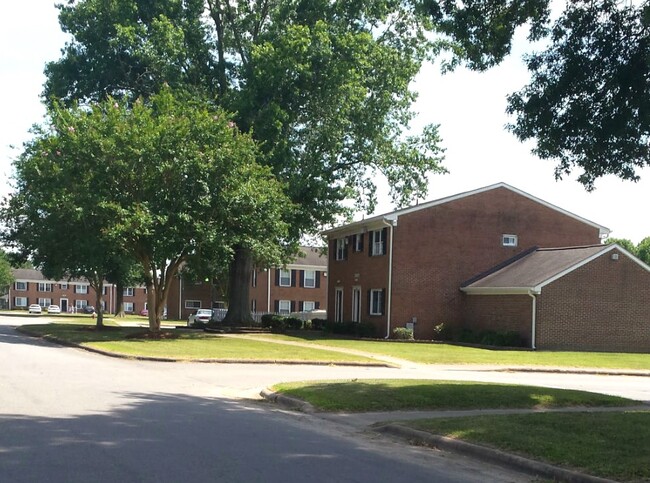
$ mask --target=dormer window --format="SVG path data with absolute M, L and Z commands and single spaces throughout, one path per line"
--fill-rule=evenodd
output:
M 511 234 L 503 234 L 502 237 L 502 246 L 507 247 L 516 247 L 518 244 L 518 239 L 517 235 Z

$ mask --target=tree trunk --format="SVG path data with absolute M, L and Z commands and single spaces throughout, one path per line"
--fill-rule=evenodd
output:
M 148 308 L 149 330 L 156 333 L 160 332 L 161 324 L 162 306 L 159 307 L 158 299 L 153 281 L 147 283 L 147 304 Z
M 101 329 L 104 327 L 103 322 L 103 312 L 102 308 L 103 290 L 103 280 L 100 276 L 99 279 L 96 283 L 94 288 L 96 293 L 95 310 L 95 314 L 93 314 L 93 318 L 96 316 L 96 328 Z
M 230 266 L 229 287 L 229 300 L 228 311 L 223 321 L 224 324 L 231 325 L 252 325 L 254 321 L 251 315 L 249 296 L 250 283 L 249 284 L 252 267 L 252 254 L 249 248 L 236 247 L 234 258 Z
M 124 287 L 123 283 L 119 282 L 116 285 L 116 294 L 115 298 L 116 300 L 115 313 L 116 317 L 125 318 L 124 307 Z

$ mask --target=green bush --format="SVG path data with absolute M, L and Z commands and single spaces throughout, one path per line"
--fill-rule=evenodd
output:
M 312 328 L 312 321 L 308 319 L 303 322 L 303 327 L 301 327 L 305 330 L 311 330 Z
M 284 322 L 287 328 L 291 330 L 299 330 L 302 328 L 303 322 L 301 319 L 294 317 L 288 317 L 284 319 Z
M 412 329 L 410 329 L 402 327 L 399 327 L 394 329 L 392 333 L 392 337 L 393 339 L 404 340 L 413 340 L 414 338 Z
M 459 332 L 458 342 L 503 347 L 521 347 L 525 345 L 525 342 L 520 335 L 520 334 L 514 331 L 501 331 L 487 330 L 479 332 L 470 329 L 464 328 Z
M 311 328 L 314 330 L 324 330 L 327 324 L 327 320 L 325 319 L 315 318 L 311 320 Z
M 271 328 L 272 326 L 272 321 L 275 316 L 274 314 L 265 314 L 261 316 L 261 324 L 263 328 Z
M 433 339 L 440 341 L 448 341 L 453 339 L 453 333 L 450 327 L 444 323 L 440 323 L 434 327 L 434 334 Z

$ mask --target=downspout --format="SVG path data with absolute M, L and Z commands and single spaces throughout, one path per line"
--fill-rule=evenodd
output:
M 531 348 L 536 350 L 536 303 L 537 299 L 536 298 L 536 294 L 531 291 L 529 293 L 532 299 L 532 321 L 531 326 L 532 324 L 531 331 Z
M 267 313 L 271 313 L 270 305 L 271 297 L 271 268 L 270 268 L 268 269 L 267 270 Z
M 386 303 L 387 313 L 387 321 L 386 334 L 385 339 L 390 339 L 391 319 L 392 285 L 392 271 L 393 265 L 392 261 L 393 255 L 394 221 L 390 222 L 383 218 L 382 222 L 390 229 L 389 258 L 388 276 L 387 299 Z

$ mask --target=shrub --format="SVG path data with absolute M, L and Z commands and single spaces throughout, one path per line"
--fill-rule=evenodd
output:
M 327 321 L 323 330 L 332 334 L 345 335 L 349 335 L 362 338 L 374 338 L 376 334 L 376 328 L 372 323 L 364 322 L 354 322 L 350 321 L 342 322 L 331 322 Z
M 434 327 L 434 334 L 433 339 L 440 341 L 448 341 L 453 339 L 453 333 L 450 327 L 444 323 L 440 323 Z
M 393 330 L 392 337 L 393 339 L 404 340 L 413 340 L 414 338 L 412 329 L 410 329 L 402 327 L 398 327 Z
M 312 321 L 308 319 L 303 322 L 303 327 L 301 327 L 305 330 L 311 330 L 312 328 Z
M 284 319 L 284 322 L 287 328 L 291 330 L 299 330 L 302 328 L 303 322 L 301 319 L 294 317 L 288 317 Z
M 271 328 L 272 324 L 273 317 L 276 316 L 273 314 L 265 314 L 261 316 L 261 324 L 263 328 Z
M 473 331 L 470 329 L 465 328 L 460 331 L 458 339 L 459 342 L 476 344 L 503 347 L 520 347 L 524 346 L 524 341 L 520 335 L 520 334 L 514 331 L 501 331 L 487 330 L 479 332 Z
M 311 320 L 311 328 L 314 330 L 324 330 L 327 324 L 327 320 L 325 319 L 323 319 L 315 318 Z

